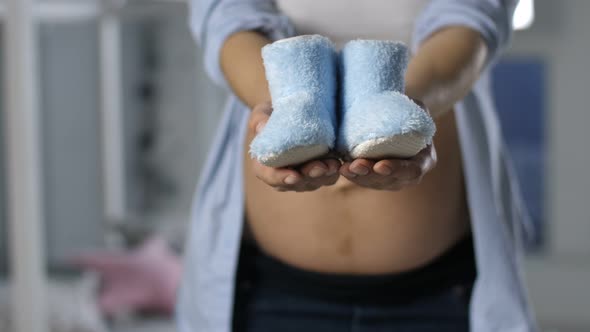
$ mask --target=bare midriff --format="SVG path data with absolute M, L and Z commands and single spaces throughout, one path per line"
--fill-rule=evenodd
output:
M 317 272 L 351 274 L 378 274 L 397 273 L 420 267 L 431 261 L 455 244 L 469 232 L 469 220 L 464 185 L 460 150 L 454 112 L 450 111 L 437 119 L 437 132 L 434 141 L 439 161 L 435 169 L 426 175 L 420 184 L 396 192 L 375 190 L 359 187 L 341 176 L 335 185 L 304 193 L 278 192 L 258 179 L 254 174 L 249 157 L 245 155 L 246 224 L 249 230 L 260 248 L 268 254 L 286 263 L 299 268 Z M 251 136 L 245 141 L 250 142 Z

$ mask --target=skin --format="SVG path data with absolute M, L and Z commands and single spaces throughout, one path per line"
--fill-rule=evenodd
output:
M 376 274 L 404 271 L 425 264 L 454 244 L 469 231 L 469 222 L 465 198 L 459 144 L 452 106 L 468 93 L 484 66 L 487 54 L 486 46 L 478 32 L 462 27 L 450 27 L 436 32 L 425 41 L 411 59 L 406 76 L 406 94 L 422 105 L 434 118 L 438 129 L 434 143 L 412 158 L 375 160 L 359 159 L 342 162 L 330 155 L 295 167 L 271 168 L 260 164 L 245 154 L 246 223 L 260 247 L 269 254 L 298 267 L 321 272 Z M 272 104 L 265 78 L 260 49 L 271 41 L 256 32 L 244 31 L 232 35 L 224 44 L 221 54 L 221 67 L 234 93 L 252 110 L 248 125 L 246 148 L 253 138 L 264 126 L 272 111 Z

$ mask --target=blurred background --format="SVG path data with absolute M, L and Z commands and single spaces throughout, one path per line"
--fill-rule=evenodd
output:
M 0 332 L 19 332 L 10 323 L 44 309 L 37 293 L 47 276 L 50 319 L 60 321 L 52 325 L 54 331 L 175 331 L 168 312 L 159 307 L 140 313 L 130 308 L 111 313 L 107 323 L 96 303 L 97 274 L 82 274 L 72 264 L 71 257 L 94 250 L 120 250 L 128 247 L 136 256 L 147 255 L 181 256 L 194 188 L 224 103 L 225 92 L 212 85 L 203 70 L 201 55 L 188 30 L 186 2 L 179 0 L 129 0 L 125 1 L 45 0 L 30 1 L 29 12 L 20 0 L 0 0 L 0 73 L 3 85 L 0 107 L 0 305 Z M 503 128 L 538 231 L 529 244 L 525 265 L 532 300 L 544 331 L 590 331 L 590 184 L 589 113 L 585 99 L 590 87 L 589 44 L 590 26 L 590 0 L 522 0 L 514 20 L 516 30 L 511 48 L 494 68 L 494 92 Z M 69 316 L 88 330 L 66 322 Z M 30 308 L 27 313 L 10 308 Z M 23 199 L 32 194 L 33 201 Z

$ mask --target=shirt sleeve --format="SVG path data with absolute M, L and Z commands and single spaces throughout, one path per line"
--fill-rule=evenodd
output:
M 451 26 L 462 26 L 470 28 L 480 33 L 488 48 L 488 63 L 493 62 L 509 42 L 512 34 L 512 17 L 518 0 L 433 0 L 427 5 L 418 18 L 415 26 L 412 41 L 412 48 L 415 52 L 421 43 L 435 32 L 443 28 Z
M 224 87 L 228 86 L 220 66 L 220 51 L 226 39 L 231 35 L 239 31 L 252 30 L 260 31 L 273 40 L 287 37 L 294 34 L 293 28 L 288 18 L 279 12 L 273 0 L 191 0 L 190 26 L 197 43 L 202 47 L 204 54 L 204 60 L 206 72 L 215 83 Z

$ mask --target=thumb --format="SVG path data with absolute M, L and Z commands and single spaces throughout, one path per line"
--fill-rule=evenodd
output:
M 253 130 L 257 135 L 263 129 L 272 113 L 272 108 L 270 103 L 265 103 L 257 106 L 253 109 L 251 113 L 249 122 L 251 130 Z
M 267 120 L 263 120 L 257 123 L 255 130 L 256 134 L 259 134 L 265 126 L 268 120 L 266 119 Z

